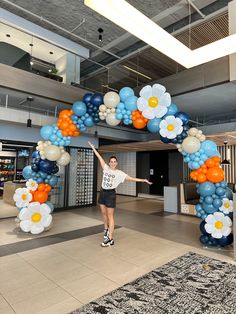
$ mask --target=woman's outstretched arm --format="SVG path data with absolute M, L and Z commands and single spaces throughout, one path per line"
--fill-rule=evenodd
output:
M 151 182 L 146 179 L 134 178 L 127 175 L 125 179 L 125 180 L 133 182 L 139 182 L 146 183 L 150 185 L 153 183 Z
M 88 141 L 89 146 L 91 147 L 94 153 L 97 157 L 101 165 L 102 169 L 104 168 L 105 164 L 105 162 L 103 158 L 102 157 L 95 148 L 95 147 L 92 143 Z

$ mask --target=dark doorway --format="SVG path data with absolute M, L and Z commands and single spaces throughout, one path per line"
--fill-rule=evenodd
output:
M 150 181 L 154 183 L 150 186 L 150 194 L 159 195 L 163 195 L 164 193 L 164 186 L 168 186 L 169 185 L 168 162 L 168 151 L 154 151 L 150 152 Z

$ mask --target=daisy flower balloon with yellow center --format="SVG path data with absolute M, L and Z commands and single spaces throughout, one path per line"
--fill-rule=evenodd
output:
M 31 202 L 28 207 L 22 209 L 19 214 L 20 224 L 20 228 L 25 232 L 30 232 L 33 234 L 38 234 L 44 231 L 44 229 L 48 227 L 51 223 L 52 221 L 52 217 L 50 214 L 51 210 L 47 204 L 41 204 L 38 202 Z
M 150 119 L 157 118 L 161 118 L 166 114 L 171 103 L 171 98 L 170 94 L 166 92 L 166 88 L 163 86 L 159 84 L 155 84 L 152 86 L 148 85 L 142 88 L 140 92 L 140 96 L 137 101 L 137 105 L 139 110 L 142 111 L 142 114 L 145 118 Z
M 223 204 L 222 205 L 219 209 L 221 211 L 225 214 L 230 214 L 228 213 L 233 212 L 233 201 L 228 199 L 229 198 L 223 198 L 222 201 Z
M 206 222 L 205 226 L 205 230 L 215 238 L 218 239 L 222 238 L 224 236 L 228 236 L 231 232 L 232 220 L 227 216 L 220 212 L 215 212 L 215 213 L 208 215 L 205 220 Z
M 183 132 L 183 123 L 181 119 L 174 116 L 168 116 L 160 122 L 160 135 L 169 139 L 172 139 L 177 138 L 175 137 Z
M 13 198 L 16 203 L 16 205 L 19 209 L 20 208 L 28 206 L 32 199 L 32 195 L 28 189 L 29 188 L 18 188 L 17 190 L 16 188 Z
M 37 190 L 38 185 L 36 181 L 32 179 L 29 179 L 26 183 L 26 185 L 28 189 L 28 190 L 35 191 Z

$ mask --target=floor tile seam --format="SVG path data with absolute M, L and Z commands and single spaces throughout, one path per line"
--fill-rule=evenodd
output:
M 42 272 L 42 271 L 38 269 L 33 265 L 30 263 L 33 268 L 34 268 L 42 275 L 48 280 L 54 284 L 60 289 L 64 291 L 62 292 L 64 292 L 69 295 L 73 298 L 80 302 L 78 299 L 73 296 L 70 292 L 66 290 L 52 279 L 48 277 L 48 276 L 43 273 Z M 42 295 L 45 291 L 42 293 L 41 293 Z
M 17 313 L 12 306 L 6 299 L 4 295 L 1 293 L 1 295 L 5 301 L 9 306 L 12 310 L 13 312 L 17 314 Z

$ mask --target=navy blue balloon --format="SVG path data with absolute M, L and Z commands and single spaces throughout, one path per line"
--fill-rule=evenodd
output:
M 175 114 L 175 117 L 177 117 L 181 119 L 183 123 L 183 125 L 186 125 L 189 121 L 189 115 L 187 113 L 183 112 L 179 112 Z
M 222 238 L 218 239 L 218 241 L 219 245 L 223 247 L 227 245 L 230 245 L 233 241 L 233 235 L 231 234 L 226 237 L 224 235 Z
M 99 93 L 95 93 L 91 98 L 90 104 L 91 103 L 93 105 L 99 107 L 102 103 L 103 105 L 103 95 Z
M 39 168 L 37 164 L 33 163 L 31 164 L 31 168 L 34 172 L 38 172 L 39 170 Z
M 92 93 L 86 93 L 83 97 L 83 101 L 86 105 L 90 103 L 91 101 L 91 99 L 93 95 Z
M 168 138 L 160 136 L 161 141 L 166 144 L 171 142 Z
M 200 229 L 200 231 L 201 231 L 203 235 L 208 235 L 208 233 L 206 231 L 204 225 L 205 227 L 206 222 L 204 220 L 200 223 L 200 227 L 199 225 Z
M 47 174 L 51 174 L 52 169 L 54 168 L 55 162 L 47 160 L 46 158 L 45 160 L 41 160 L 39 164 L 40 171 L 47 173 Z
M 55 164 L 52 170 L 51 169 L 51 174 L 55 174 L 59 171 L 59 167 L 56 165 Z

